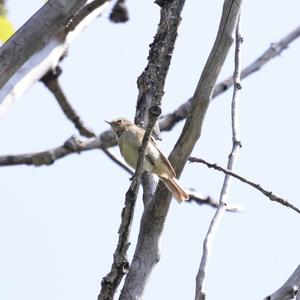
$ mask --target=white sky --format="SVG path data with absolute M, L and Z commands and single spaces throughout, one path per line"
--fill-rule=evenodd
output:
M 101 279 L 110 270 L 125 193 L 129 185 L 129 176 L 98 151 L 68 157 L 49 167 L 18 167 L 0 168 L 1 191 L 0 208 L 0 299 L 13 300 L 17 299 L 72 300 L 97 299 Z M 207 280 L 206 289 L 208 299 L 261 299 L 278 288 L 290 275 L 299 263 L 299 233 L 300 217 L 294 211 L 271 202 L 257 191 L 234 180 L 228 201 L 245 206 L 245 212 L 238 214 L 227 213 L 220 224 L 214 244 Z M 108 128 L 104 120 L 121 116 L 133 118 L 137 94 L 136 79 L 146 65 L 149 46 L 153 39 L 159 18 L 159 7 L 151 1 L 131 0 L 128 4 L 131 19 L 128 23 L 120 25 L 110 23 L 106 15 L 98 19 L 74 41 L 63 64 L 63 74 L 60 79 L 66 94 L 88 126 L 100 133 Z M 299 207 L 299 149 L 300 109 L 298 88 L 300 41 L 296 40 L 280 57 L 242 83 L 240 115 L 243 147 L 235 171 L 259 183 L 276 194 L 287 199 Z M 214 211 L 211 207 L 200 207 L 194 204 L 179 205 L 173 200 L 161 243 L 161 260 L 155 269 L 145 292 L 144 299 L 193 299 L 196 275 L 201 257 L 202 243 Z M 192 95 L 216 35 L 223 1 L 193 1 L 186 2 L 176 47 L 166 85 L 163 101 L 163 114 L 172 111 Z M 72 135 L 78 133 L 63 115 L 52 95 L 38 82 L 0 121 L 1 155 L 45 150 L 60 145 Z M 242 9 L 243 65 L 247 65 L 276 41 L 299 25 L 300 1 L 244 1 Z M 193 154 L 225 166 L 231 147 L 230 114 L 231 90 L 214 101 L 209 107 L 202 134 Z M 204 194 L 218 198 L 224 176 L 201 165 L 187 164 L 181 179 L 184 186 L 195 189 Z M 9 0 L 9 16 L 16 26 L 20 26 L 45 2 Z M 180 123 L 172 133 L 164 133 L 161 147 L 169 154 L 182 128 Z M 135 216 L 130 251 L 132 256 L 143 206 L 139 200 Z M 232 73 L 232 51 L 219 79 L 226 77 Z

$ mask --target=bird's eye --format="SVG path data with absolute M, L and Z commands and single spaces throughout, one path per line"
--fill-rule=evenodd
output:
M 118 120 L 117 123 L 120 124 L 122 123 L 122 120 Z

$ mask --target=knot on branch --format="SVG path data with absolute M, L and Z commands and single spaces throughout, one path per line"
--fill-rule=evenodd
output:
M 124 256 L 121 260 L 113 265 L 113 270 L 107 275 L 102 279 L 101 284 L 102 286 L 109 285 L 113 284 L 117 278 L 121 275 L 124 275 L 128 273 L 129 269 L 129 263 L 125 257 Z
M 41 83 L 42 81 L 46 86 L 49 81 L 57 80 L 57 79 L 62 73 L 62 68 L 60 66 L 56 66 L 55 69 L 50 70 L 40 79 Z
M 235 86 L 239 91 L 240 89 L 241 91 L 242 87 L 241 83 L 236 83 Z
M 149 108 L 149 112 L 152 116 L 157 118 L 159 117 L 161 113 L 161 109 L 159 105 L 154 105 Z
M 124 0 L 119 0 L 115 5 L 113 8 L 109 18 L 110 18 L 111 21 L 115 23 L 124 23 L 129 20 L 129 15 L 128 10 L 124 2 Z
M 76 136 L 72 136 L 64 143 L 64 147 L 67 149 L 72 151 L 73 152 L 80 152 L 82 150 L 83 144 Z
M 55 156 L 53 152 L 51 151 L 47 152 L 45 152 L 37 154 L 32 157 L 32 164 L 35 166 L 50 165 L 54 163 L 55 161 Z

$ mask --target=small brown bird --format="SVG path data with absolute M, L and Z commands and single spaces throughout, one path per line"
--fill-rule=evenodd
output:
M 161 151 L 153 138 L 151 137 L 147 146 L 144 164 L 143 165 L 143 169 L 157 175 L 171 192 L 178 202 L 190 199 L 186 191 L 182 188 L 176 178 L 175 179 L 176 174 L 170 162 Z M 119 118 L 110 122 L 106 121 L 111 127 L 113 131 L 116 135 L 121 153 L 125 160 L 131 167 L 136 168 L 139 152 L 138 152 L 144 136 L 145 130 L 137 126 L 124 118 Z

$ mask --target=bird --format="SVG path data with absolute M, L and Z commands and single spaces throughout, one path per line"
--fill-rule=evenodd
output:
M 150 137 L 145 154 L 145 158 L 142 169 L 156 175 L 162 180 L 174 197 L 179 203 L 189 199 L 189 195 L 188 194 L 176 178 L 176 173 L 170 162 L 159 148 L 153 137 Z M 121 154 L 128 165 L 135 169 L 136 167 L 139 155 L 139 149 L 142 143 L 145 132 L 145 130 L 124 118 L 118 118 L 111 121 L 104 121 L 110 125 L 112 130 L 116 136 Z

